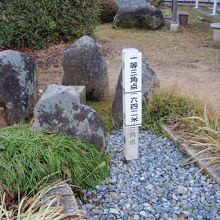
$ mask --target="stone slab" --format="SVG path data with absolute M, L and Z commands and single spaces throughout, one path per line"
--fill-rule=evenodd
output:
M 211 23 L 210 26 L 215 29 L 220 29 L 220 23 Z
M 170 31 L 175 32 L 177 32 L 179 28 L 179 24 L 177 23 L 172 23 L 171 21 L 170 26 Z

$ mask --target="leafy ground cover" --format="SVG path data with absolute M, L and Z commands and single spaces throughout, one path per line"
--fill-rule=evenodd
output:
M 56 134 L 47 134 L 43 132 L 32 132 L 27 125 L 17 125 L 15 126 L 7 127 L 0 130 L 0 182 L 0 189 L 7 193 L 22 194 L 32 194 L 37 192 L 39 187 L 47 183 L 58 179 L 67 180 L 72 184 L 75 189 L 92 187 L 104 179 L 109 175 L 108 166 L 108 157 L 99 152 L 96 147 L 79 139 L 72 140 L 72 138 Z

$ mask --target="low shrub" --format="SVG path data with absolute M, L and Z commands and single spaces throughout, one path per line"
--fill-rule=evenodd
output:
M 99 11 L 98 7 L 97 0 L 53 0 L 49 1 L 39 0 L 12 0 L 8 1 L 0 2 L 0 47 L 11 47 L 15 46 L 20 47 L 29 47 L 35 49 L 40 49 L 47 45 L 48 43 L 62 41 L 72 41 L 74 38 L 79 37 L 85 34 L 91 35 L 98 20 L 98 15 Z
M 96 147 L 79 139 L 72 139 L 72 138 L 57 134 L 47 134 L 43 132 L 31 132 L 28 125 L 17 125 L 15 126 L 7 127 L 0 130 L 0 189 L 6 192 L 25 194 L 28 192 L 36 193 L 39 185 L 52 181 L 56 181 L 57 179 L 68 180 L 71 182 L 68 182 L 76 187 L 83 188 L 93 187 L 108 176 L 108 157 L 99 152 Z
M 99 16 L 101 22 L 103 23 L 112 22 L 113 20 L 115 15 L 116 15 L 118 8 L 118 6 L 114 0 L 99 0 L 100 15 Z

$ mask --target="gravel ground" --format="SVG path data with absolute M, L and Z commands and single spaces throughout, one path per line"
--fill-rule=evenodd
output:
M 206 178 L 200 174 L 196 175 L 199 169 L 193 165 L 181 166 L 185 159 L 178 151 L 170 140 L 162 137 L 157 137 L 153 132 L 140 132 L 139 154 L 141 158 L 127 163 L 124 162 L 122 153 L 123 139 L 121 131 L 117 131 L 108 137 L 108 150 L 112 152 L 111 161 L 112 161 L 110 170 L 111 176 L 101 185 L 92 190 L 84 191 L 89 203 L 80 205 L 82 209 L 86 209 L 91 220 L 104 220 L 119 219 L 123 220 L 156 219 L 163 219 L 178 220 L 181 215 L 186 217 L 181 219 L 194 220 L 192 219 L 205 220 L 220 220 L 220 185 L 215 183 L 211 180 Z

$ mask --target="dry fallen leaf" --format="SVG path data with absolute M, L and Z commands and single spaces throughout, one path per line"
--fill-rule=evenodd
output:
M 29 206 L 33 204 L 37 199 L 37 197 L 32 197 L 27 200 L 27 205 Z
M 184 216 L 180 216 L 179 215 L 178 220 L 185 220 L 185 217 Z

